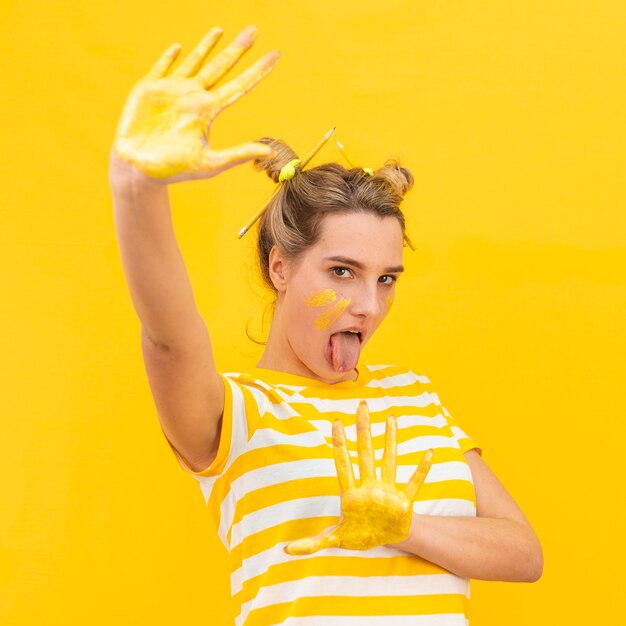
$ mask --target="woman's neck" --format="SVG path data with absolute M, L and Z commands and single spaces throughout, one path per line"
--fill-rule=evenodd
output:
M 265 348 L 262 356 L 256 366 L 260 368 L 285 372 L 305 377 L 318 379 L 319 377 L 302 363 L 296 356 L 293 351 L 285 334 L 280 332 L 280 324 L 276 324 L 276 313 L 275 315 L 270 330 Z

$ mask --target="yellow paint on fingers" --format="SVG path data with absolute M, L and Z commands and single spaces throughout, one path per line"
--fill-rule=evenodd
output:
M 114 142 L 115 151 L 121 160 L 132 164 L 148 176 L 168 183 L 195 178 L 208 178 L 239 163 L 271 154 L 271 149 L 264 144 L 249 143 L 217 151 L 212 150 L 208 144 L 208 128 L 219 113 L 246 93 L 271 71 L 281 54 L 272 50 L 236 78 L 209 92 L 210 88 L 228 72 L 254 42 L 257 31 L 256 27 L 247 27 L 233 43 L 211 61 L 206 60 L 222 32 L 220 28 L 211 29 L 176 71 L 171 69 L 181 50 L 180 44 L 174 44 L 165 51 L 144 78 L 137 82 L 130 93 L 121 116 Z
M 328 528 L 318 535 L 307 537 L 288 543 L 284 549 L 286 553 L 294 555 L 309 554 L 328 547 L 337 547 L 353 550 L 367 550 L 377 546 L 394 544 L 403 541 L 408 537 L 413 513 L 413 503 L 431 467 L 434 451 L 430 449 L 426 451 L 418 467 L 405 487 L 396 485 L 397 451 L 397 425 L 395 416 L 388 416 L 384 455 L 382 461 L 382 480 L 378 480 L 375 473 L 369 411 L 366 402 L 362 400 L 356 412 L 357 445 L 360 474 L 358 485 L 355 480 L 341 420 L 333 422 L 333 447 L 341 497 L 342 520 L 336 526 Z

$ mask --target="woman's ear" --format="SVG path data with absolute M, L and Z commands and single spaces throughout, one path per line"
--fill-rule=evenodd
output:
M 282 251 L 278 247 L 274 245 L 271 249 L 269 254 L 268 265 L 269 274 L 273 284 L 278 293 L 286 292 L 288 267 L 288 260 Z

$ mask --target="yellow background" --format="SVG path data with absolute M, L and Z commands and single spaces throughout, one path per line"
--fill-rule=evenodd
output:
M 484 457 L 519 502 L 541 537 L 545 553 L 544 577 L 535 585 L 473 581 L 472 623 L 478 626 L 616 623 L 623 582 L 623 470 L 626 271 L 626 120 L 626 8 L 619 2 L 388 1 L 238 2 L 111 0 L 104 2 L 5 0 L 0 5 L 1 124 L 2 418 L 0 441 L 0 622 L 8 625 L 229 624 L 230 611 L 225 552 L 207 530 L 208 517 L 197 482 L 181 471 L 158 426 L 141 359 L 138 322 L 127 291 L 116 244 L 107 174 L 108 150 L 126 93 L 169 43 L 180 40 L 187 52 L 212 24 L 224 26 L 227 42 L 248 23 L 259 25 L 261 36 L 242 67 L 275 46 L 284 54 L 275 72 L 216 121 L 212 142 L 218 148 L 268 135 L 284 137 L 302 156 L 333 124 L 354 158 L 374 168 L 389 156 L 399 156 L 417 177 L 405 206 L 417 252 L 405 255 L 408 268 L 389 319 L 365 351 L 365 362 L 401 362 L 432 378 L 452 415 L 484 448 Z M 273 186 L 246 164 L 213 180 L 174 186 L 171 193 L 179 241 L 223 371 L 239 370 L 256 363 L 261 351 L 245 337 L 245 324 L 259 330 L 259 289 L 252 275 L 252 236 L 238 243 L 235 233 L 264 202 Z M 316 161 L 340 159 L 330 143 Z

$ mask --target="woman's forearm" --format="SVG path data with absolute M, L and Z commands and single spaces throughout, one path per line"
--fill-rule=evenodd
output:
M 444 568 L 453 573 L 466 578 L 516 582 L 534 582 L 541 577 L 543 566 L 542 548 L 532 528 L 516 520 L 479 517 L 455 517 L 422 515 L 414 514 L 409 537 L 404 541 L 391 547 L 415 554 Z
M 115 226 L 123 266 L 133 305 L 142 323 L 144 332 L 152 342 L 163 347 L 185 346 L 187 334 L 190 342 L 205 325 L 196 306 L 190 280 L 176 238 L 172 222 L 167 186 L 154 181 L 118 158 L 112 152 L 110 176 L 113 198 Z

